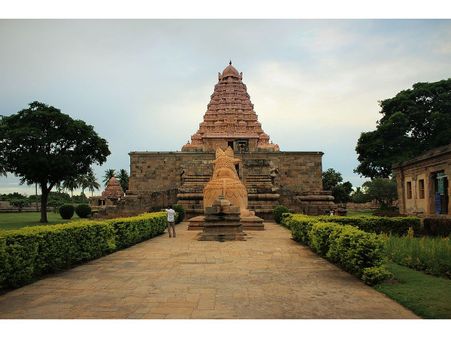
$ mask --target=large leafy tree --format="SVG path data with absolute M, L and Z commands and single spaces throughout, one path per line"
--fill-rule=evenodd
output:
M 350 201 L 350 195 L 352 191 L 352 185 L 349 181 L 343 182 L 342 174 L 332 168 L 328 168 L 325 172 L 322 173 L 323 189 L 331 191 L 331 192 L 334 197 L 335 202 L 340 203 L 346 203 Z
M 376 200 L 379 204 L 381 209 L 390 208 L 395 200 L 397 199 L 397 187 L 395 179 L 380 178 L 376 178 L 372 180 L 363 183 L 363 187 L 365 188 L 368 198 L 372 200 Z
M 41 191 L 41 222 L 47 222 L 47 202 L 49 194 L 53 187 L 65 181 L 75 179 L 89 171 L 91 164 L 103 164 L 110 153 L 106 140 L 98 136 L 93 127 L 80 120 L 74 120 L 68 115 L 64 114 L 57 108 L 35 101 L 27 108 L 9 116 L 1 116 L 0 121 L 0 168 L 5 172 L 10 172 L 20 177 L 22 182 L 39 184 Z
M 432 148 L 451 143 L 451 79 L 430 83 L 415 83 L 412 89 L 402 91 L 394 97 L 380 102 L 382 118 L 378 121 L 376 130 L 362 133 L 358 141 L 356 149 L 360 164 L 354 171 L 369 178 L 382 177 L 390 177 L 392 169 L 392 164 L 406 160 Z
M 356 187 L 356 189 L 351 195 L 351 201 L 355 203 L 364 203 L 371 202 L 372 198 L 367 194 L 367 190 L 365 186 L 361 186 L 363 187 Z

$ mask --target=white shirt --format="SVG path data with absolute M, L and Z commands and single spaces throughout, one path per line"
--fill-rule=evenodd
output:
M 176 212 L 171 208 L 169 209 L 165 209 L 167 213 L 167 221 L 170 222 L 174 222 Z

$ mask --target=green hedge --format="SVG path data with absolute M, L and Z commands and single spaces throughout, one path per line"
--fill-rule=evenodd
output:
M 291 230 L 293 239 L 304 244 L 309 245 L 309 238 L 308 233 L 311 228 L 314 224 L 318 222 L 317 218 L 298 214 L 284 214 L 281 224 Z
M 43 226 L 27 227 L 18 230 L 0 231 L 0 289 L 19 287 L 35 280 L 42 275 L 68 268 L 74 265 L 94 259 L 138 242 L 155 236 L 164 232 L 166 221 L 166 213 L 152 213 L 128 218 L 107 220 L 79 221 L 64 224 Z
M 152 238 L 163 233 L 167 225 L 167 219 L 166 212 L 160 212 L 158 213 L 152 213 L 153 217 L 150 217 L 146 214 L 134 217 L 121 218 L 109 220 L 109 224 L 113 227 L 115 234 L 115 240 L 117 248 L 120 249 L 128 247 L 147 239 Z
M 286 207 L 282 205 L 277 205 L 273 210 L 273 215 L 274 219 L 277 224 L 281 224 L 283 216 L 283 214 L 288 213 L 291 211 Z
M 384 241 L 382 236 L 373 233 L 369 233 L 352 226 L 329 222 L 321 222 L 318 217 L 311 217 L 303 215 L 287 215 L 282 221 L 285 226 L 291 229 L 293 238 L 297 241 L 310 246 L 315 252 L 360 278 L 368 284 L 376 284 L 391 275 L 383 268 L 384 258 Z
M 446 237 L 450 235 L 451 233 L 451 219 L 447 218 L 442 218 L 432 217 L 430 218 L 425 218 L 423 222 L 424 224 L 424 234 L 430 236 L 435 236 Z
M 362 216 L 348 217 L 344 216 L 319 216 L 318 219 L 323 222 L 332 222 L 347 225 L 351 225 L 356 227 L 363 231 L 377 233 L 377 234 L 384 233 L 389 234 L 406 235 L 410 226 L 413 228 L 415 234 L 421 233 L 421 223 L 419 218 L 415 217 L 390 217 Z

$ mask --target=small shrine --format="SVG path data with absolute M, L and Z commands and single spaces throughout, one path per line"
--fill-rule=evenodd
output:
M 115 176 L 111 177 L 106 186 L 104 191 L 102 192 L 101 196 L 94 196 L 89 198 L 91 206 L 95 207 L 110 206 L 115 206 L 125 195 L 123 190 L 120 184 Z

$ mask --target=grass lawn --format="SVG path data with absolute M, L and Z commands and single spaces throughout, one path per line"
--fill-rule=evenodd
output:
M 44 224 L 39 222 L 40 216 L 40 212 L 23 212 L 19 213 L 0 213 L 0 230 L 10 230 L 19 229 L 23 227 L 28 226 L 42 225 Z M 60 213 L 49 212 L 47 213 L 48 219 L 48 224 L 52 224 L 65 223 L 69 221 L 78 220 L 78 217 L 75 213 L 71 220 L 63 220 L 59 214 Z
M 375 286 L 375 289 L 385 294 L 423 318 L 451 319 L 451 280 L 433 276 L 398 265 L 394 263 L 391 263 L 386 266 L 394 275 L 398 283 L 394 283 L 390 281 Z
M 347 212 L 347 216 L 372 216 L 374 210 L 348 210 Z

